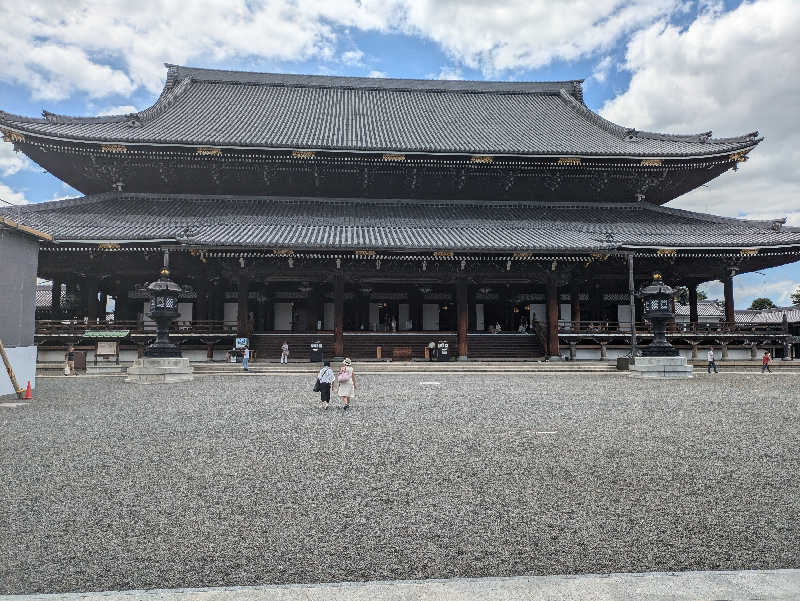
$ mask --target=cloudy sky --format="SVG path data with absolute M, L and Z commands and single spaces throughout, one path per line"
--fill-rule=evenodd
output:
M 787 217 L 790 224 L 800 226 L 800 0 L 715 1 L 711 0 L 506 0 L 496 3 L 474 0 L 178 0 L 70 0 L 3 0 L 0 4 L 0 21 L 14 26 L 0 27 L 0 110 L 36 116 L 44 109 L 70 115 L 100 115 L 141 110 L 152 104 L 163 86 L 164 63 L 260 71 L 422 78 L 528 80 L 585 78 L 586 104 L 614 122 L 644 130 L 689 133 L 712 130 L 716 136 L 730 136 L 758 130 L 767 138 L 741 167 L 669 205 L 730 216 L 757 218 Z M 0 142 L 0 198 L 15 203 L 40 202 L 78 193 Z M 746 306 L 754 296 L 768 296 L 781 305 L 787 303 L 790 290 L 800 282 L 800 263 L 735 278 L 738 307 Z M 721 296 L 721 287 L 713 282 L 705 287 L 712 297 Z

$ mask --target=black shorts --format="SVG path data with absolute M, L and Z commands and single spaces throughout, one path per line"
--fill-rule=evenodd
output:
M 319 382 L 320 389 L 321 401 L 324 402 L 330 402 L 330 394 L 331 384 L 327 383 Z

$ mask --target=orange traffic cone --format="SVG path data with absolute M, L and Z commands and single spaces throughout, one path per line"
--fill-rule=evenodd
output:
M 26 400 L 33 400 L 32 391 L 30 380 L 27 383 L 27 388 L 25 394 L 23 398 Z

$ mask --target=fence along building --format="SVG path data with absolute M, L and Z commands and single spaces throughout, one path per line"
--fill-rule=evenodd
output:
M 86 118 L 43 113 L 42 119 L 0 113 L 0 128 L 6 141 L 86 196 L 25 207 L 24 222 L 53 233 L 54 242 L 41 244 L 39 276 L 66 285 L 69 307 L 54 297 L 58 316 L 98 321 L 98 292 L 116 299 L 115 320 L 136 320 L 142 313 L 141 285 L 156 274 L 164 251 L 169 249 L 172 274 L 186 287 L 182 329 L 186 336 L 248 334 L 272 354 L 286 335 L 324 340 L 329 354 L 374 356 L 375 345 L 414 344 L 415 354 L 430 338 L 449 338 L 463 357 L 559 355 L 559 345 L 603 328 L 626 329 L 628 256 L 634 257 L 637 286 L 658 269 L 671 284 L 687 286 L 695 308 L 697 284 L 718 278 L 725 283 L 727 321 L 734 323 L 733 275 L 800 259 L 800 230 L 778 221 L 746 221 L 663 207 L 665 203 L 740 165 L 761 140 L 756 132 L 729 138 L 644 132 L 610 123 L 584 105 L 581 82 L 488 82 L 407 80 L 249 73 L 168 66 L 165 88 L 153 106 L 135 114 Z M 503 332 L 515 332 L 523 319 L 534 326 L 529 337 L 486 336 L 486 329 L 499 323 Z

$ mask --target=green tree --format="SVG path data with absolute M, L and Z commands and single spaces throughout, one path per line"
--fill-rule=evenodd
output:
M 797 285 L 791 295 L 791 299 L 794 305 L 800 305 L 800 285 Z
M 776 306 L 771 299 L 765 297 L 761 297 L 753 300 L 750 307 L 751 310 L 756 310 L 767 309 L 776 307 Z
M 697 294 L 697 300 L 700 301 L 704 301 L 708 299 L 707 294 L 703 291 L 698 289 Z

